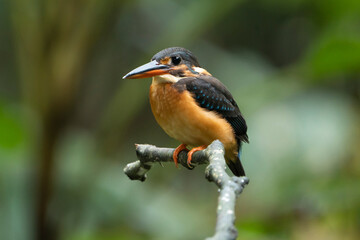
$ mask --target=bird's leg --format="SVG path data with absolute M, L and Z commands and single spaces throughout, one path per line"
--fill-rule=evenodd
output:
M 180 145 L 174 150 L 173 155 L 173 159 L 176 167 L 178 167 L 178 157 L 179 153 L 183 150 L 186 150 L 188 153 L 189 149 L 188 151 L 187 146 L 186 144 L 182 144 Z
M 206 149 L 207 147 L 207 145 L 201 145 L 203 146 L 196 147 L 192 149 L 188 152 L 187 164 L 190 168 L 194 168 L 189 164 L 191 164 L 193 152 L 194 154 L 196 151 L 200 151 Z

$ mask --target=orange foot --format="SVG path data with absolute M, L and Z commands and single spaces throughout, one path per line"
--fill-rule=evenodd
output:
M 200 151 L 206 149 L 207 147 L 207 145 L 203 145 L 195 148 L 194 148 L 188 152 L 187 164 L 190 168 L 194 168 L 189 164 L 191 164 L 193 152 L 194 154 L 196 151 Z
M 189 150 L 185 147 L 188 145 L 184 144 L 179 145 L 174 151 L 173 154 L 173 159 L 176 167 L 178 167 L 178 157 L 179 153 L 183 150 L 186 150 L 188 152 Z

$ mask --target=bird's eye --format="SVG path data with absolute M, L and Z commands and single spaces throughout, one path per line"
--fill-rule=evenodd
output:
M 171 56 L 171 60 L 174 65 L 178 65 L 181 61 L 181 58 L 177 56 L 173 56 L 172 58 Z

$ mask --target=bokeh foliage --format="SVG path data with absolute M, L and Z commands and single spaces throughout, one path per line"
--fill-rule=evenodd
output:
M 68 0 L 64 1 L 28 0 L 0 0 L 0 239 L 31 239 L 38 235 L 39 225 L 46 229 L 48 239 L 87 240 L 106 239 L 202 239 L 213 234 L 216 212 L 217 192 L 214 186 L 206 181 L 201 167 L 194 170 L 178 169 L 171 165 L 155 166 L 145 183 L 132 182 L 123 175 L 122 168 L 129 162 L 135 160 L 133 143 L 150 143 L 160 146 L 175 147 L 178 143 L 166 136 L 153 119 L 147 99 L 150 80 L 121 80 L 122 76 L 135 67 L 148 61 L 157 51 L 169 46 L 183 46 L 193 51 L 202 66 L 225 83 L 232 92 L 247 120 L 249 127 L 250 144 L 244 146 L 243 157 L 250 183 L 238 201 L 237 224 L 240 239 L 360 239 L 360 1 L 354 0 L 335 1 L 285 0 L 163 1 Z M 45 210 L 41 224 L 39 209 Z

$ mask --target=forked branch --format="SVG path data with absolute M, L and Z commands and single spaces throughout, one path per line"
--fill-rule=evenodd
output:
M 206 178 L 211 182 L 214 182 L 220 190 L 220 194 L 218 200 L 217 217 L 216 230 L 214 235 L 206 240 L 235 240 L 238 234 L 234 224 L 235 220 L 235 207 L 236 199 L 250 180 L 246 177 L 231 177 L 225 172 L 226 166 L 224 155 L 224 149 L 222 144 L 220 141 L 216 140 L 204 150 L 194 153 L 192 159 L 192 165 L 195 166 L 201 164 L 208 164 L 205 173 Z M 173 162 L 172 156 L 174 149 L 166 148 L 160 148 L 150 145 L 136 145 L 136 152 L 139 160 L 128 164 L 124 169 L 125 174 L 132 180 L 136 180 L 145 181 L 147 176 L 146 173 L 150 170 L 153 163 L 160 162 Z M 178 162 L 182 165 L 187 168 L 187 155 L 184 151 L 179 154 Z

